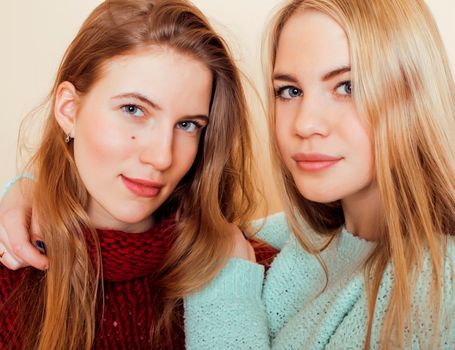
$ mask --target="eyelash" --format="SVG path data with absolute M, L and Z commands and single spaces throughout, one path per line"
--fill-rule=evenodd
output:
M 275 91 L 275 97 L 279 99 L 284 101 L 288 101 L 294 98 L 299 97 L 303 94 L 303 91 L 300 89 L 294 86 L 288 85 L 277 88 Z M 288 89 L 295 89 L 299 91 L 299 95 L 297 96 L 287 98 L 282 96 L 283 92 Z
M 131 104 L 126 104 L 121 106 L 121 108 L 125 113 L 129 115 L 134 116 L 134 114 L 128 111 L 128 108 L 132 107 L 140 111 L 143 115 L 139 117 L 135 115 L 135 118 L 141 118 L 146 115 L 145 114 L 144 110 L 141 106 L 134 104 L 129 103 Z M 201 123 L 195 120 L 185 120 L 178 122 L 176 127 L 177 127 L 183 123 L 191 123 L 195 126 L 195 130 L 190 132 L 190 133 L 194 133 L 204 127 Z
M 352 84 L 351 80 L 345 80 L 347 81 L 343 81 L 336 85 L 335 89 L 335 93 L 341 87 L 348 84 L 350 85 L 350 92 L 345 94 L 338 94 L 336 95 L 342 98 L 347 98 L 351 97 L 352 91 Z
M 142 115 L 141 117 L 143 117 L 145 114 L 144 110 L 141 106 L 134 104 L 126 104 L 121 106 L 122 111 L 129 115 L 133 116 L 137 118 L 139 118 L 138 116 L 134 116 L 134 114 L 127 110 L 128 108 L 132 107 L 140 111 L 141 111 Z
M 195 133 L 200 130 L 204 127 L 200 122 L 193 120 L 185 120 L 180 122 L 179 123 L 178 121 L 177 126 L 182 124 L 183 123 L 192 123 L 195 127 L 196 128 L 195 130 L 190 132 L 191 133 Z
M 299 97 L 303 95 L 303 91 L 300 89 L 294 86 L 288 85 L 277 88 L 275 91 L 275 97 L 283 101 L 288 101 L 295 98 Z M 334 91 L 336 95 L 342 98 L 347 98 L 351 97 L 352 91 L 352 84 L 350 80 L 346 80 L 341 82 L 336 85 Z M 296 96 L 284 97 L 282 95 L 284 91 L 288 90 L 289 89 L 293 89 L 298 90 L 298 95 Z M 348 84 L 350 85 L 351 92 L 344 94 L 340 94 L 336 92 L 339 88 Z

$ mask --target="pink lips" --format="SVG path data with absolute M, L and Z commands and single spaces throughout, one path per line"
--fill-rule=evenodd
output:
M 125 186 L 132 192 L 137 195 L 141 197 L 148 197 L 146 198 L 156 197 L 160 193 L 161 189 L 164 185 L 162 183 L 151 181 L 139 179 L 132 179 L 122 175 L 121 178 Z
M 297 162 L 298 167 L 304 171 L 310 172 L 314 172 L 321 171 L 327 169 L 331 167 L 340 161 L 343 157 L 338 157 L 330 156 L 325 154 L 311 153 L 298 153 L 294 155 L 293 154 L 292 159 Z

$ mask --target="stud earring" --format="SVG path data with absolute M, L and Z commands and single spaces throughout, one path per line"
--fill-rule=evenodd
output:
M 70 134 L 69 132 L 67 135 L 66 133 L 65 141 L 64 139 L 65 143 L 69 143 L 72 139 L 71 135 Z

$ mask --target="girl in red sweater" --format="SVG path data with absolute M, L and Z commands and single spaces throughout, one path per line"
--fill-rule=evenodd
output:
M 90 15 L 65 53 L 48 101 L 49 111 L 40 145 L 28 167 L 36 176 L 33 207 L 39 231 L 46 246 L 48 268 L 45 272 L 29 269 L 13 271 L 0 267 L 0 347 L 9 349 L 172 348 L 182 347 L 181 318 L 181 301 L 183 297 L 201 288 L 217 274 L 232 250 L 231 222 L 246 230 L 254 202 L 247 170 L 251 168 L 250 143 L 246 103 L 238 72 L 223 41 L 212 29 L 203 15 L 185 0 L 109 0 L 98 6 Z M 0 251 L 1 262 L 6 265 L 14 252 L 2 244 Z

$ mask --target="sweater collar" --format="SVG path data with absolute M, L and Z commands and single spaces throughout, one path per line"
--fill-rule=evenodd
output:
M 174 240 L 175 220 L 173 217 L 161 221 L 143 233 L 128 233 L 116 230 L 102 229 L 97 229 L 101 251 L 103 271 L 103 277 L 105 281 L 127 281 L 143 277 L 154 273 L 159 269 Z
M 354 235 L 344 227 L 342 227 L 341 232 L 338 234 L 333 243 L 332 249 L 335 249 L 335 255 L 337 258 L 337 264 L 341 264 L 346 269 L 355 268 L 362 265 L 374 249 L 376 245 L 376 242 L 369 241 Z

